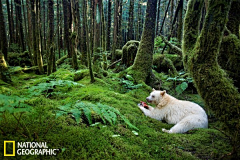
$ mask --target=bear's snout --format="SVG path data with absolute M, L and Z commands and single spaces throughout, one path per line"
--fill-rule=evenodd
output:
M 146 99 L 147 102 L 151 103 L 152 102 L 148 96 Z

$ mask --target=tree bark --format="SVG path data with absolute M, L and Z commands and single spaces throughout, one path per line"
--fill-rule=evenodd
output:
M 87 25 L 85 26 L 87 33 L 86 39 L 87 45 L 87 50 L 88 66 L 91 79 L 91 83 L 93 83 L 95 81 L 92 68 L 91 53 L 90 54 L 91 50 L 90 47 L 89 32 L 87 20 L 87 16 L 86 16 L 82 17 L 85 18 L 82 20 L 86 22 L 83 24 Z M 84 12 L 83 10 L 85 16 L 86 15 L 87 15 L 87 0 L 83 0 L 83 6 Z
M 223 129 L 228 136 L 231 137 L 233 148 L 233 152 L 232 156 L 239 157 L 240 151 L 239 145 L 240 137 L 240 123 L 239 119 L 240 109 L 240 95 L 238 91 L 234 86 L 232 82 L 228 77 L 224 70 L 222 70 L 218 63 L 217 59 L 227 19 L 231 4 L 231 0 L 210 0 L 208 6 L 208 11 L 200 35 L 198 34 L 199 28 L 200 15 L 203 4 L 203 0 L 189 0 L 188 7 L 184 23 L 183 52 L 185 68 L 189 71 L 194 80 L 195 85 L 200 95 L 203 99 L 207 107 L 211 109 L 215 114 L 215 115 L 223 124 Z
M 134 0 L 130 0 L 129 15 L 128 28 L 128 32 L 127 41 L 134 40 L 133 25 L 133 20 L 134 16 L 133 18 L 134 13 L 133 15 L 134 9 Z
M 111 36 L 111 14 L 112 0 L 108 0 L 108 14 L 107 29 L 106 44 L 106 50 L 109 51 L 110 51 L 110 47 L 111 43 L 110 44 Z
M 14 0 L 15 2 L 16 19 L 16 25 L 18 26 L 17 29 L 18 27 L 19 40 L 21 48 L 21 51 L 25 51 L 26 47 L 25 49 L 24 36 L 23 29 L 22 20 L 22 16 L 21 5 L 21 1 L 19 0 Z
M 3 12 L 2 3 L 1 1 L 3 0 L 0 0 L 0 37 L 1 35 L 0 42 L 0 52 L 1 50 L 3 54 L 7 61 L 8 44 L 7 41 L 7 37 L 5 28 L 4 17 Z
M 151 77 L 152 71 L 153 52 L 154 42 L 155 31 L 156 17 L 156 12 L 157 0 L 148 0 L 147 4 L 146 17 L 143 32 L 138 51 L 133 65 L 129 72 L 129 74 L 132 74 L 136 81 L 140 81 L 147 82 L 147 78 Z
M 53 0 L 48 0 L 48 15 L 49 19 L 48 17 L 49 23 L 48 21 L 49 27 L 49 32 L 48 47 L 48 51 L 49 53 L 48 58 L 47 71 L 47 75 L 50 75 L 53 71 L 53 63 L 56 63 L 52 60 L 54 60 L 53 56 L 55 56 L 53 52 L 53 44 L 54 28 L 54 13 L 53 4 L 54 4 Z

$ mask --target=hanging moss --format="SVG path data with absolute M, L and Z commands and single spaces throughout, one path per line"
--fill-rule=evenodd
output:
M 234 84 L 238 89 L 239 91 L 240 87 L 240 62 L 240 41 L 237 37 L 236 35 L 233 34 L 223 37 L 221 45 L 219 54 L 218 61 L 220 65 L 228 74 L 233 80 Z
M 215 115 L 223 124 L 222 128 L 227 135 L 231 137 L 233 148 L 233 156 L 238 157 L 240 152 L 237 146 L 240 139 L 240 123 L 239 119 L 240 109 L 240 95 L 236 88 L 228 77 L 225 71 L 221 69 L 218 63 L 217 59 L 224 29 L 227 21 L 227 18 L 231 3 L 231 1 L 224 0 L 214 1 L 209 0 L 209 7 L 202 30 L 200 35 L 198 36 L 197 32 L 193 33 L 192 31 L 197 31 L 200 18 L 200 16 L 196 19 L 193 18 L 195 17 L 190 15 L 195 15 L 199 14 L 202 6 L 198 4 L 202 1 L 198 0 L 190 0 L 188 4 L 188 8 L 187 13 L 184 24 L 184 41 L 183 46 L 184 64 L 188 71 L 189 70 L 194 80 L 198 92 L 203 99 L 207 107 L 213 111 Z M 227 49 L 226 52 L 230 52 Z

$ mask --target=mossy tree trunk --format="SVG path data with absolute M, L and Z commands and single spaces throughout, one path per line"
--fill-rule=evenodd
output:
M 133 24 L 134 16 L 133 18 L 134 14 L 133 15 L 134 11 L 134 0 L 130 0 L 129 13 L 128 29 L 128 33 L 127 40 L 129 41 L 134 39 L 133 28 Z
M 93 73 L 92 64 L 91 50 L 90 46 L 91 48 L 90 43 L 91 43 L 89 38 L 90 36 L 89 32 L 90 34 L 90 32 L 87 21 L 87 16 L 84 16 L 83 19 L 85 26 L 86 32 L 87 30 L 86 38 L 87 48 L 87 52 L 88 66 L 91 79 L 91 83 L 93 83 L 95 81 Z M 87 5 L 88 1 L 87 0 L 83 0 L 83 9 L 84 15 L 85 15 L 89 14 L 87 12 Z
M 232 3 L 229 13 L 228 19 L 229 19 L 228 23 L 227 24 L 228 29 L 239 38 L 240 34 L 239 36 L 240 32 L 240 16 L 239 12 L 240 8 L 240 0 L 233 0 Z
M 53 45 L 54 23 L 54 13 L 53 4 L 53 0 L 49 0 L 48 3 L 48 13 L 49 19 L 48 17 L 49 23 L 48 22 L 49 26 L 49 32 L 48 47 L 49 47 L 48 50 L 49 53 L 48 58 L 47 73 L 47 75 L 49 75 L 53 72 L 52 68 L 53 70 L 53 63 L 56 63 L 54 62 L 53 61 L 53 55 L 54 57 L 53 49 Z
M 5 28 L 4 17 L 2 7 L 2 3 L 1 1 L 3 0 L 0 0 L 0 38 L 1 36 L 0 43 L 0 51 L 2 51 L 2 52 L 6 58 L 7 60 L 8 45 L 7 41 L 7 37 Z
M 138 48 L 137 54 L 132 67 L 129 71 L 129 74 L 132 74 L 135 79 L 135 80 L 140 81 L 146 82 L 152 73 L 153 52 L 154 42 L 155 30 L 156 16 L 156 12 L 157 0 L 148 0 L 147 4 L 146 17 L 143 31 L 142 36 L 140 43 L 139 50 Z
M 87 49 L 86 36 L 89 36 L 85 33 L 87 32 L 86 27 L 85 20 L 83 20 L 82 23 L 82 28 L 81 26 L 82 31 L 81 42 L 80 41 L 81 45 L 81 52 L 82 54 L 81 59 L 81 63 L 86 66 L 88 66 L 87 61 Z M 84 13 L 85 8 L 84 10 L 84 5 L 82 5 L 82 12 L 82 16 L 83 18 L 87 16 L 86 13 L 85 11 Z M 83 4 L 84 2 L 83 1 L 85 1 L 86 0 L 82 0 L 82 3 Z
M 78 1 L 71 0 L 70 3 L 71 1 L 71 9 L 73 24 L 73 32 L 72 32 L 70 37 L 71 43 L 71 47 L 72 63 L 72 67 L 77 70 L 78 69 L 77 54 L 77 49 L 79 42 L 79 35 L 78 37 L 79 33 L 78 32 L 79 22 L 77 14 L 78 14 L 77 7 L 78 9 L 79 5 Z
M 228 77 L 226 73 L 221 68 L 218 63 L 217 59 L 222 38 L 224 29 L 227 21 L 228 14 L 231 4 L 231 0 L 210 0 L 208 5 L 208 9 L 203 28 L 202 29 L 200 35 L 198 35 L 198 31 L 201 11 L 203 4 L 203 0 L 189 0 L 188 7 L 184 23 L 183 52 L 184 60 L 184 64 L 186 68 L 190 73 L 194 80 L 195 85 L 198 91 L 198 92 L 205 102 L 206 106 L 210 108 L 214 112 L 216 116 L 224 125 L 222 129 L 224 130 L 226 134 L 230 136 L 232 141 L 233 149 L 235 156 L 239 156 L 240 153 L 238 144 L 240 140 L 240 123 L 239 119 L 240 109 L 240 94 L 234 86 L 232 82 Z

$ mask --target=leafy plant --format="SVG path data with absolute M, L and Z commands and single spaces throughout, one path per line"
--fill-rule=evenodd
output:
M 136 89 L 143 86 L 141 85 L 143 84 L 139 84 L 135 85 L 134 82 L 134 78 L 130 75 L 126 75 L 125 78 L 127 79 L 122 78 L 121 80 L 120 78 L 120 81 L 123 87 L 126 91 L 127 92 L 131 90 Z
M 110 123 L 108 124 L 113 125 L 115 125 L 117 122 L 118 117 L 119 117 L 131 128 L 138 130 L 138 128 L 131 124 L 127 118 L 123 115 L 116 109 L 110 106 L 99 103 L 95 104 L 88 102 L 77 102 L 77 103 L 73 105 L 71 104 L 67 104 L 63 106 L 58 107 L 59 110 L 56 111 L 56 118 L 63 115 L 71 114 L 79 125 L 80 122 L 82 117 L 85 116 L 88 121 L 88 122 L 91 126 L 93 122 L 92 118 L 93 114 L 96 115 L 100 116 L 100 117 L 104 124 Z
M 41 83 L 36 86 L 33 86 L 28 89 L 29 94 L 30 92 L 30 97 L 35 96 L 37 96 L 43 94 L 47 97 L 52 96 L 50 95 L 56 94 L 56 92 L 52 92 L 58 87 L 65 87 L 63 88 L 68 89 L 74 86 L 83 86 L 83 85 L 72 81 L 66 80 L 62 80 L 54 81 L 55 80 L 44 83 Z
M 179 75 L 175 77 L 170 77 L 166 80 L 168 81 L 172 81 L 174 82 L 174 86 L 175 90 L 179 95 L 183 93 L 181 92 L 183 92 L 188 88 L 188 84 L 193 82 L 193 79 L 188 77 L 186 78 L 180 76 L 186 73 L 184 72 L 179 72 Z
M 6 111 L 10 113 L 16 113 L 23 112 L 27 112 L 31 110 L 31 106 L 30 106 L 24 102 L 28 99 L 26 98 L 15 96 L 8 96 L 0 94 L 0 100 L 1 98 L 0 105 L 0 114 L 6 112 Z

